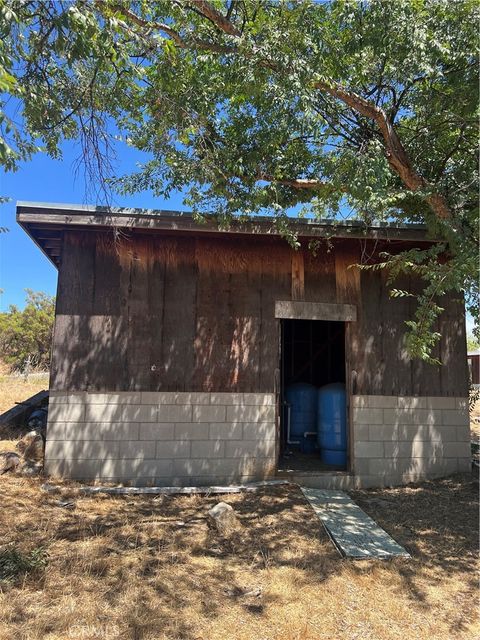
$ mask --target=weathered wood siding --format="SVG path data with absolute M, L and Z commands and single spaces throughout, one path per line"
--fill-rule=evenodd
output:
M 274 318 L 275 301 L 295 299 L 316 302 L 357 304 L 358 321 L 347 326 L 346 351 L 352 393 L 371 395 L 465 395 L 467 386 L 465 334 L 462 302 L 446 301 L 446 312 L 440 324 L 443 335 L 439 351 L 447 366 L 439 367 L 411 361 L 404 350 L 405 321 L 414 313 L 411 299 L 388 299 L 383 273 L 345 270 L 349 263 L 360 258 L 360 242 L 339 241 L 332 250 L 321 248 L 315 256 L 305 249 L 302 260 L 280 239 L 132 233 L 115 241 L 111 232 L 96 231 L 64 233 L 58 292 L 52 368 L 52 389 L 101 391 L 132 390 L 272 392 L 279 361 L 279 321 Z

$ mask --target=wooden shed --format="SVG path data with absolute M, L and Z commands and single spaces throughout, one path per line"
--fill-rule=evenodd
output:
M 352 265 L 377 262 L 382 251 L 394 252 L 431 243 L 422 225 L 366 227 L 359 223 L 319 223 L 303 220 L 291 221 L 301 246 L 296 251 L 280 236 L 269 218 L 237 223 L 220 230 L 213 218 L 200 225 L 188 213 L 25 203 L 17 204 L 17 221 L 59 270 L 45 465 L 49 473 L 85 480 L 113 481 L 141 485 L 208 485 L 281 477 L 319 488 L 393 485 L 470 469 L 468 390 L 464 305 L 457 295 L 441 300 L 445 310 L 437 327 L 442 335 L 436 354 L 443 363 L 441 367 L 410 359 L 405 349 L 405 321 L 412 317 L 415 301 L 411 298 L 390 298 L 384 270 L 361 270 Z M 287 385 L 305 382 L 318 388 L 333 382 L 345 385 L 348 445 L 346 465 L 326 466 L 318 449 L 306 453 L 289 446 L 284 406 Z M 407 278 L 395 285 L 402 289 L 420 286 Z

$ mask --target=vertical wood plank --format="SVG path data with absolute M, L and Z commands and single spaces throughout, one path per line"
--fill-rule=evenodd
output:
M 304 261 L 304 256 L 303 251 L 301 248 L 295 251 L 292 251 L 291 264 L 292 283 L 291 284 L 291 294 L 292 300 L 305 300 L 305 284 Z

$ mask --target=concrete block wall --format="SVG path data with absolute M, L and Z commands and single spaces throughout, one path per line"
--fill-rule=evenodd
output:
M 356 486 L 370 486 L 397 485 L 471 470 L 471 462 L 468 398 L 450 397 L 422 397 L 366 396 L 352 396 L 351 412 L 353 447 L 353 468 Z
M 276 438 L 274 394 L 239 393 L 133 392 L 99 393 L 51 391 L 50 395 L 45 464 L 47 473 L 76 479 L 121 482 L 126 484 L 167 486 L 174 485 L 203 485 L 245 482 L 267 478 L 275 474 Z

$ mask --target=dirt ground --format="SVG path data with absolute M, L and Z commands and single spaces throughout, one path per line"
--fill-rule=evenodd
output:
M 478 512 L 477 505 L 478 484 L 468 475 L 399 489 L 355 492 L 354 499 L 414 556 L 411 560 L 353 562 L 340 557 L 296 486 L 273 487 L 259 493 L 223 496 L 238 514 L 243 528 L 224 539 L 209 528 L 204 514 L 221 496 L 155 497 L 81 497 L 75 484 L 63 484 L 62 494 L 48 494 L 40 490 L 41 480 L 4 476 L 0 478 L 0 538 L 3 548 L 15 548 L 25 554 L 39 549 L 48 554 L 48 565 L 4 583 L 0 590 L 0 639 L 57 640 L 89 639 L 168 640 L 330 640 L 449 639 L 479 638 L 477 551 Z M 61 507 L 58 501 L 73 500 L 74 509 Z

